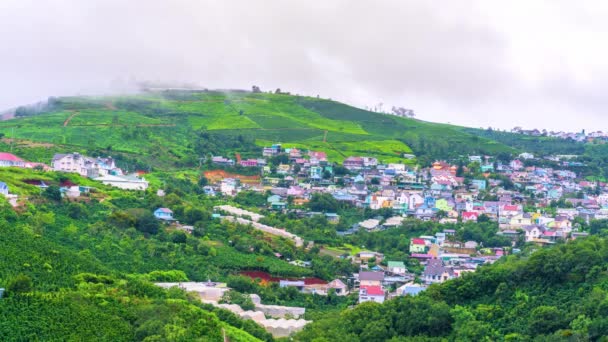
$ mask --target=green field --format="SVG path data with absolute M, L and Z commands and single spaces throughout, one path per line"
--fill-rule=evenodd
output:
M 285 146 L 326 151 L 330 160 L 338 162 L 349 156 L 373 156 L 384 162 L 427 163 L 431 160 L 456 157 L 460 155 L 505 152 L 511 153 L 517 151 L 502 143 L 461 127 L 426 122 L 367 111 L 329 100 L 278 94 L 254 93 L 239 91 L 226 92 L 212 91 L 201 92 L 169 91 L 126 96 L 102 97 L 68 97 L 56 98 L 43 111 L 31 116 L 0 122 L 0 132 L 7 137 L 54 144 L 61 150 L 82 150 L 104 154 L 121 155 L 149 168 L 169 169 L 197 165 L 199 157 L 209 154 L 223 154 L 231 156 L 235 151 L 250 156 L 261 155 L 261 145 L 281 142 Z M 257 146 L 242 147 L 242 141 L 255 141 Z M 416 155 L 418 159 L 405 159 L 403 153 Z M 212 144 L 204 141 L 210 134 L 214 140 Z M 48 162 L 53 154 L 49 153 L 44 161 Z

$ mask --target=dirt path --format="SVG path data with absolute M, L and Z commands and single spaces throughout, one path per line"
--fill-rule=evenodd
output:
M 64 127 L 68 126 L 69 122 L 71 121 L 73 117 L 77 115 L 79 113 L 77 111 L 73 112 L 64 122 L 63 125 Z

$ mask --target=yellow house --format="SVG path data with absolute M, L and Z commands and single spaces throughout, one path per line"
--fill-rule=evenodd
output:
M 452 209 L 447 200 L 443 198 L 436 200 L 435 205 L 436 208 L 445 212 L 450 212 Z

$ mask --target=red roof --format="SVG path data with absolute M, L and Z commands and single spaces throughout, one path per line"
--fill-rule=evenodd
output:
M 504 208 L 504 210 L 509 211 L 517 211 L 519 210 L 518 206 L 514 205 L 505 205 Z
M 417 238 L 413 238 L 415 239 L 412 239 L 412 244 L 424 245 L 426 244 L 424 239 Z
M 11 161 L 15 162 L 16 161 L 20 162 L 24 161 L 20 158 L 10 153 L 2 152 L 0 152 L 0 160 L 5 161 Z
M 463 212 L 462 215 L 463 218 L 470 218 L 477 217 L 478 215 L 478 213 L 474 212 Z
M 385 294 L 384 291 L 381 286 L 361 286 L 360 288 L 361 290 L 365 289 L 368 296 L 369 295 L 378 296 L 382 296 Z

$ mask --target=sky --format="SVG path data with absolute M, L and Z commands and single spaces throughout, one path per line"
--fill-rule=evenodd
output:
M 8 108 L 45 99 L 50 96 L 122 93 L 132 91 L 137 83 L 144 81 L 179 85 L 188 84 L 211 88 L 251 89 L 252 84 L 266 90 L 280 89 L 296 94 L 316 96 L 342 101 L 359 107 L 398 106 L 414 109 L 419 119 L 476 127 L 509 129 L 517 126 L 555 130 L 608 130 L 607 96 L 608 86 L 608 2 L 548 0 L 478 1 L 334 0 L 217 0 L 0 0 L 0 108 Z

